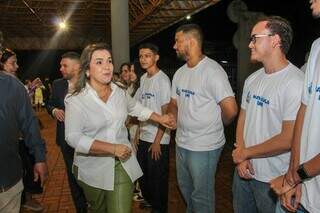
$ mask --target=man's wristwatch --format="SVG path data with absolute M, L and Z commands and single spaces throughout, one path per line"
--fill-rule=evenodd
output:
M 298 168 L 297 173 L 300 178 L 300 182 L 303 182 L 308 179 L 311 178 L 306 171 L 304 167 L 304 164 L 301 164 Z

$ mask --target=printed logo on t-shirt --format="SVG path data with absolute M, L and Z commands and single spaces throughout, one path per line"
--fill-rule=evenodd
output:
M 312 83 L 311 81 L 308 85 L 308 93 L 311 94 L 312 92 Z
M 315 95 L 317 96 L 318 94 L 318 98 L 316 99 L 320 100 L 320 85 L 316 85 L 314 88 L 314 92 L 317 93 Z M 308 89 L 307 87 L 308 91 L 308 94 L 311 95 L 313 91 L 313 84 L 311 81 L 308 85 Z
M 316 86 L 316 92 L 315 90 L 316 94 L 317 96 L 318 94 L 318 100 L 320 100 L 320 85 Z
M 181 95 L 181 91 L 178 86 L 176 89 L 176 93 L 179 97 Z
M 141 95 L 143 96 L 140 98 L 145 99 L 151 99 L 151 98 L 156 96 L 152 93 L 147 92 Z
M 263 104 L 269 105 L 270 101 L 264 97 L 262 96 L 257 95 L 253 95 L 253 100 L 254 98 L 257 102 L 256 101 L 257 106 L 259 106 L 263 107 L 265 105 Z
M 249 104 L 251 99 L 251 95 L 250 90 L 247 94 L 246 98 L 246 102 Z
M 177 95 L 180 96 L 181 96 L 181 93 L 183 97 L 189 98 L 194 95 L 195 95 L 195 92 L 191 90 L 187 89 L 181 89 L 177 87 L 176 92 Z

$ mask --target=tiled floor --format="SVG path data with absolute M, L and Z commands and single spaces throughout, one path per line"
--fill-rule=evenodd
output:
M 44 205 L 44 212 L 53 213 L 53 212 L 70 213 L 75 212 L 67 181 L 66 173 L 62 156 L 55 142 L 55 121 L 44 111 L 37 114 L 44 125 L 44 129 L 42 131 L 42 137 L 46 140 L 47 148 L 47 158 L 50 175 L 45 185 L 43 194 L 34 196 L 36 199 Z M 230 148 L 225 147 L 218 168 L 216 180 L 216 213 L 229 213 L 233 212 L 232 205 L 231 190 L 231 186 L 233 166 Z M 170 155 L 169 200 L 169 213 L 180 213 L 185 212 L 185 205 L 179 192 L 176 179 L 175 169 L 174 146 L 173 144 Z M 133 213 L 145 213 L 150 212 L 147 210 L 141 210 L 139 207 L 139 203 L 135 202 L 133 204 Z M 28 213 L 31 211 L 22 210 L 22 213 Z

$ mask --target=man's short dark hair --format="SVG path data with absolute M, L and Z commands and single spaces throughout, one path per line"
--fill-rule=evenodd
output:
M 159 55 L 159 50 L 158 46 L 152 43 L 144 43 L 140 45 L 138 49 L 140 50 L 141 49 L 150 49 L 154 54 Z
M 266 27 L 270 32 L 272 34 L 278 34 L 281 40 L 281 49 L 284 54 L 287 54 L 290 48 L 293 38 L 293 31 L 289 21 L 279 16 L 268 16 L 270 17 L 265 17 L 258 20 L 258 22 L 266 21 L 267 22 Z
M 76 60 L 80 61 L 80 54 L 76 52 L 71 51 L 69 52 L 64 53 L 61 57 L 62 59 L 66 58 L 74 60 Z
M 181 32 L 185 33 L 183 34 L 188 34 L 190 35 L 197 40 L 200 47 L 202 47 L 203 39 L 203 34 L 202 30 L 199 25 L 195 24 L 186 24 L 181 26 L 176 29 L 176 33 Z

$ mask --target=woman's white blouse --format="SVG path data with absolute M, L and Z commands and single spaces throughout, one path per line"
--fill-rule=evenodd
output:
M 103 102 L 98 96 L 95 90 L 89 84 L 77 95 L 67 96 L 65 100 L 65 130 L 66 140 L 69 145 L 75 149 L 74 159 L 74 163 L 78 168 L 78 179 L 91 186 L 106 190 L 113 190 L 114 186 L 114 174 L 115 160 L 113 156 L 109 155 L 97 155 L 89 154 L 90 148 L 94 140 L 98 140 L 114 144 L 124 144 L 132 148 L 128 140 L 128 134 L 125 125 L 125 121 L 128 114 L 136 117 L 143 122 L 151 117 L 152 111 L 147 108 L 143 107 L 140 103 L 135 101 L 127 92 L 111 82 L 112 92 L 107 101 Z M 133 153 L 128 160 L 121 164 L 133 182 L 142 175 L 142 172 L 135 155 Z

